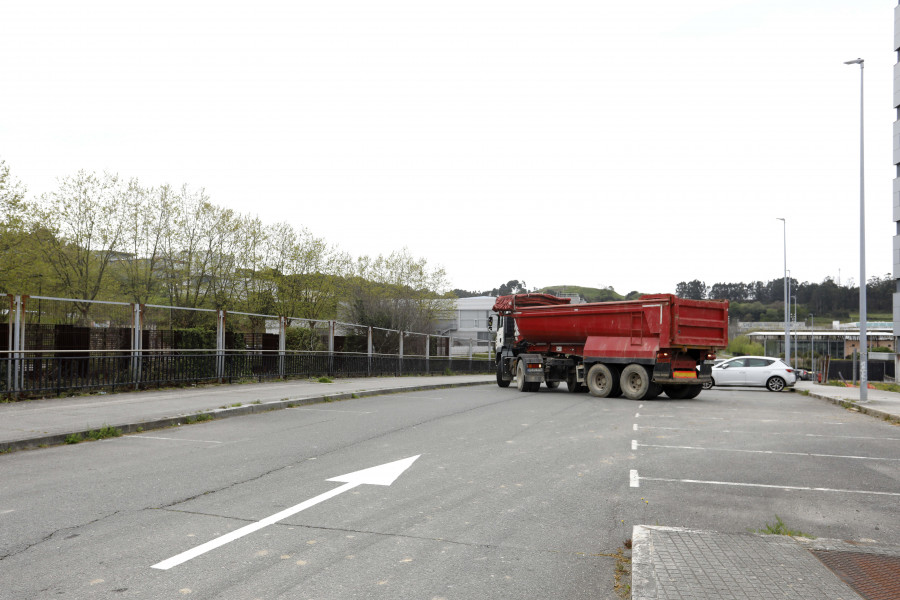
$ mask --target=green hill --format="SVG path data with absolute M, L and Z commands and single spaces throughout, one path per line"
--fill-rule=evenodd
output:
M 570 285 L 559 285 L 557 286 L 547 286 L 537 291 L 544 293 L 548 293 L 556 295 L 564 293 L 577 293 L 588 302 L 597 302 L 619 300 L 627 299 L 612 288 L 595 288 Z M 637 297 L 638 294 L 631 293 L 629 296 Z

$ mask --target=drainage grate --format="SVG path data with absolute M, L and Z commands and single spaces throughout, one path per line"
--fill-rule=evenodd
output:
M 815 556 L 841 579 L 867 600 L 900 600 L 900 557 L 857 552 L 810 550 Z

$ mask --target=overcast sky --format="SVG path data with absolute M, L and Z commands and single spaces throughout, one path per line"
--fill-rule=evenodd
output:
M 444 1 L 412 0 L 244 1 L 8 0 L 0 13 L 0 156 L 34 196 L 55 188 L 57 178 L 82 170 L 112 172 L 150 184 L 203 186 L 215 204 L 304 227 L 355 256 L 385 254 L 403 248 L 446 269 L 452 287 L 483 291 L 515 278 L 533 287 L 566 284 L 671 293 L 679 281 L 732 282 L 781 278 L 783 266 L 783 217 L 787 217 L 787 261 L 793 277 L 802 281 L 859 280 L 859 68 L 842 62 L 865 58 L 867 276 L 892 271 L 892 156 L 893 0 L 664 0 Z

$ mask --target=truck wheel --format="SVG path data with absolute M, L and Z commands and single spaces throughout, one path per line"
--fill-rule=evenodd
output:
M 679 400 L 687 398 L 687 395 L 690 390 L 690 386 L 680 385 L 666 385 L 664 388 L 665 393 L 669 398 Z
M 566 380 L 568 391 L 571 393 L 578 393 L 586 391 L 585 384 L 577 382 L 576 374 L 573 372 L 568 375 Z
M 516 367 L 516 386 L 519 391 L 522 392 L 530 391 L 530 387 L 525 380 L 525 369 L 523 361 L 519 360 Z
M 557 381 L 546 381 L 545 379 L 545 384 L 548 389 L 555 389 L 559 386 L 559 382 Z
M 628 398 L 634 400 L 641 400 L 645 398 L 649 391 L 651 385 L 650 376 L 647 370 L 641 365 L 633 363 L 624 368 L 621 375 L 620 382 L 622 393 Z
M 663 387 L 659 384 L 651 382 L 648 392 L 643 399 L 646 400 L 652 400 L 658 397 L 663 391 Z
M 497 371 L 496 375 L 497 385 L 502 388 L 506 388 L 510 386 L 511 380 L 504 380 L 503 377 L 502 361 L 497 363 Z
M 594 396 L 604 398 L 615 395 L 618 387 L 617 374 L 614 368 L 601 363 L 595 363 L 589 370 L 586 379 L 590 393 Z
M 525 381 L 525 368 L 523 360 L 517 361 L 516 374 L 516 386 L 519 391 L 524 392 L 537 392 L 540 386 L 540 382 L 529 382 Z
M 693 385 L 689 387 L 689 393 L 685 397 L 685 399 L 692 399 L 698 396 L 703 389 L 704 389 L 702 385 Z

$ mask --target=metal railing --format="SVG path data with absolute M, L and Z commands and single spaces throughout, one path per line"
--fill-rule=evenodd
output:
M 305 377 L 359 377 L 494 372 L 489 343 L 428 334 L 382 329 L 347 323 L 247 313 L 121 303 L 9 295 L 9 310 L 0 310 L 0 329 L 6 329 L 0 341 L 0 397 L 28 397 L 99 390 L 124 390 L 208 382 L 259 381 Z M 215 330 L 166 327 L 164 312 L 171 321 L 173 311 L 189 310 L 215 320 Z M 301 346 L 310 350 L 289 350 L 287 340 L 299 333 Z M 180 344 L 194 340 L 216 346 L 205 348 L 179 348 Z M 244 325 L 245 330 L 234 331 L 235 323 Z M 156 320 L 148 320 L 147 314 L 156 314 Z

